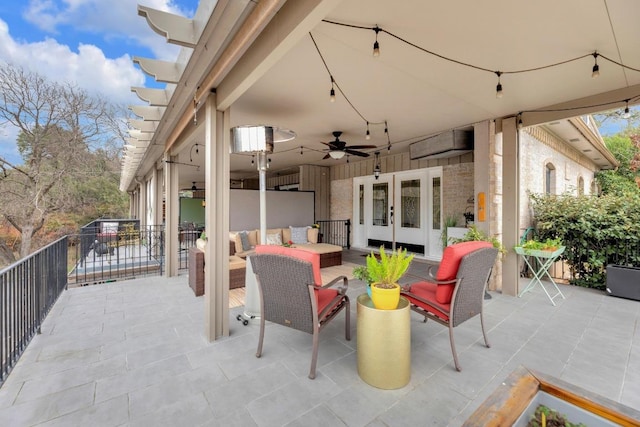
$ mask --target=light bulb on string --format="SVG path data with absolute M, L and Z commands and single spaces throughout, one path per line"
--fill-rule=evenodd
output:
M 497 71 L 495 73 L 498 77 L 498 82 L 496 88 L 496 98 L 500 99 L 501 98 L 503 97 L 503 89 L 500 78 L 502 73 L 503 72 Z
M 303 155 L 303 146 L 300 146 L 300 155 Z
M 335 83 L 333 76 L 330 76 L 331 80 L 330 100 L 332 103 L 336 101 L 336 97 L 334 85 Z
M 628 119 L 632 116 L 631 115 L 629 107 L 629 100 L 625 100 L 626 104 L 626 106 L 624 110 L 624 112 L 622 116 L 624 119 Z
M 595 62 L 592 69 L 592 73 L 591 77 L 594 78 L 596 78 L 600 76 L 599 66 L 597 62 L 597 57 L 600 55 L 596 52 L 593 53 L 594 61 Z
M 369 122 L 367 120 L 367 126 L 365 138 L 366 140 L 370 140 L 371 138 L 369 126 Z
M 376 35 L 375 37 L 375 41 L 373 47 L 373 56 L 375 57 L 379 57 L 380 53 L 380 49 L 378 39 L 378 33 L 382 30 L 377 26 L 372 30 L 374 30 Z
M 518 117 L 517 126 L 518 129 L 521 129 L 523 125 L 522 117 L 522 113 L 518 113 Z

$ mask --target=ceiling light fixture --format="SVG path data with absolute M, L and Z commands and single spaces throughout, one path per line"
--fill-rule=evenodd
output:
M 500 99 L 501 98 L 503 97 L 503 88 L 500 79 L 502 72 L 498 71 L 496 71 L 495 74 L 497 75 L 498 79 L 498 83 L 496 87 L 496 98 Z
M 377 151 L 373 154 L 375 154 L 375 165 L 373 173 L 376 180 L 378 180 L 381 172 L 381 167 L 379 161 L 379 154 L 381 154 Z
M 599 70 L 599 66 L 597 62 L 597 57 L 600 55 L 596 52 L 595 52 L 592 54 L 594 58 L 594 62 L 595 62 L 592 69 L 592 73 L 591 77 L 594 78 L 595 78 L 599 77 L 600 73 Z
M 381 30 L 377 25 L 376 26 L 373 30 L 374 30 L 376 35 L 375 37 L 375 41 L 373 47 L 373 56 L 375 57 L 379 57 L 380 53 L 380 51 L 378 39 L 378 34 Z
M 340 159 L 344 157 L 345 153 L 346 152 L 338 150 L 334 150 L 329 152 L 330 157 L 337 160 L 338 159 Z

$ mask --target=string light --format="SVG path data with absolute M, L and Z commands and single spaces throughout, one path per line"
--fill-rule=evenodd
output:
M 332 75 L 330 75 L 331 81 L 330 100 L 330 102 L 334 103 L 336 99 L 335 90 L 335 86 L 334 88 L 335 82 L 335 81 Z
M 193 122 L 197 127 L 197 110 L 198 104 L 197 97 L 197 93 L 194 93 L 193 104 Z
M 305 147 L 301 146 L 300 147 L 300 155 L 303 155 L 303 148 Z
M 388 135 L 388 131 L 386 121 L 382 122 L 371 122 L 365 118 L 363 114 L 359 111 L 342 89 L 337 81 L 335 80 L 331 71 L 311 32 L 308 33 L 325 68 L 330 78 L 331 84 L 330 98 L 331 102 L 335 102 L 335 89 L 337 89 L 348 104 L 352 109 L 367 125 L 367 130 L 364 137 L 368 140 L 371 138 L 370 125 L 378 125 L 385 124 L 385 131 Z M 378 28 L 379 32 L 383 29 Z
M 380 51 L 378 39 L 378 34 L 381 30 L 376 24 L 376 27 L 372 29 L 375 31 L 375 41 L 373 47 L 373 56 L 375 57 L 379 57 L 380 53 Z
M 626 105 L 623 116 L 621 116 L 625 119 L 629 119 L 631 116 L 629 108 L 629 99 L 625 100 Z
M 376 25 L 375 27 L 349 24 L 324 19 L 323 22 L 335 25 L 363 30 L 373 30 L 376 34 L 376 41 L 374 44 L 374 56 L 379 55 L 379 44 L 377 41 L 377 33 L 382 32 L 397 40 L 423 52 L 441 59 L 447 61 L 463 66 L 481 71 L 495 73 L 499 78 L 501 74 L 518 74 L 542 70 L 563 65 L 593 56 L 595 62 L 592 68 L 592 77 L 595 78 L 599 76 L 599 66 L 597 62 L 598 56 L 625 69 L 640 72 L 640 69 L 629 66 L 596 52 L 585 54 L 580 56 L 557 62 L 527 69 L 521 69 L 505 71 L 498 71 L 476 65 L 452 58 L 443 55 L 429 50 L 399 36 Z M 496 90 L 496 95 L 499 99 L 502 95 L 502 86 L 499 80 Z
M 388 124 L 386 120 L 385 119 L 384 125 L 385 123 L 385 127 L 384 132 L 387 138 L 387 151 L 390 152 L 391 148 L 391 143 L 388 128 Z
M 592 54 L 594 58 L 594 64 L 592 70 L 592 74 L 591 76 L 592 78 L 596 78 L 600 76 L 599 66 L 597 62 L 597 57 L 600 55 L 596 52 L 595 52 Z
M 500 78 L 501 78 L 502 72 L 498 71 L 496 71 L 495 74 L 497 75 L 498 79 L 498 83 L 496 87 L 496 98 L 500 99 L 501 98 L 503 97 L 503 89 Z
M 523 113 L 518 113 L 518 120 L 517 125 L 518 129 L 521 129 L 523 127 L 522 114 Z
M 253 166 L 255 162 L 254 161 L 255 156 L 252 156 L 251 159 L 251 165 Z

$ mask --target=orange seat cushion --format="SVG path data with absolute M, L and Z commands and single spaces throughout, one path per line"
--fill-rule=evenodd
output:
M 490 248 L 494 246 L 489 242 L 482 241 L 471 241 L 454 244 L 446 247 L 443 254 L 442 261 L 439 266 L 436 275 L 436 280 L 441 281 L 448 281 L 456 278 L 458 270 L 462 257 L 476 250 L 483 248 Z M 439 284 L 436 291 L 436 301 L 442 304 L 449 304 L 453 294 L 455 283 L 449 284 Z
M 328 289 L 319 289 L 315 290 L 315 294 L 317 303 L 318 313 L 322 312 L 322 310 L 326 308 L 338 294 L 338 291 L 335 289 L 326 288 Z M 333 304 L 335 305 L 339 304 L 340 300 L 339 299 Z M 330 310 L 328 313 L 332 312 Z
M 276 245 L 258 245 L 255 250 L 256 254 L 273 254 L 293 257 L 311 263 L 313 271 L 315 284 L 322 285 L 322 279 L 320 271 L 320 254 L 318 253 L 309 252 L 294 248 Z
M 409 293 L 439 306 L 442 307 L 443 311 L 428 305 L 426 305 L 409 294 L 403 294 L 410 302 L 412 304 L 422 308 L 434 314 L 438 317 L 445 321 L 449 321 L 449 317 L 447 313 L 450 309 L 450 304 L 439 304 L 436 298 L 437 287 L 441 286 L 431 282 L 423 281 L 411 285 Z

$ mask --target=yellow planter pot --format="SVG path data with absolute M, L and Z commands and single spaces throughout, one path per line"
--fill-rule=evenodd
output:
M 398 284 L 394 284 L 394 287 L 390 289 L 378 287 L 377 284 L 379 283 L 373 283 L 371 286 L 371 299 L 376 309 L 387 310 L 392 310 L 397 309 L 400 298 L 400 288 Z

